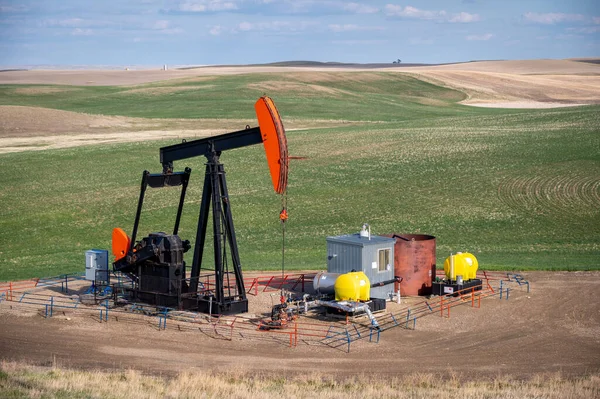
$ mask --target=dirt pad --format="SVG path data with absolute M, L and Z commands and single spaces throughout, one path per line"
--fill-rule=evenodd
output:
M 0 358 L 46 365 L 54 363 L 67 367 L 96 368 L 132 368 L 163 375 L 186 370 L 233 370 L 245 372 L 284 373 L 296 374 L 316 369 L 335 375 L 368 374 L 406 374 L 418 372 L 449 374 L 454 373 L 467 378 L 492 378 L 504 373 L 523 378 L 541 372 L 560 372 L 566 375 L 579 375 L 600 370 L 600 304 L 595 298 L 600 272 L 532 272 L 525 275 L 531 282 L 531 294 L 521 291 L 513 293 L 508 301 L 494 297 L 483 300 L 479 310 L 464 305 L 452 309 L 450 318 L 433 314 L 418 320 L 416 330 L 396 328 L 383 332 L 379 344 L 364 340 L 353 343 L 350 352 L 321 346 L 299 344 L 293 349 L 279 342 L 236 337 L 232 341 L 211 337 L 200 332 L 182 332 L 172 329 L 161 331 L 149 323 L 137 325 L 112 321 L 103 324 L 96 319 L 80 319 L 57 316 L 46 319 L 36 314 L 19 316 L 9 309 L 10 302 L 0 303 Z

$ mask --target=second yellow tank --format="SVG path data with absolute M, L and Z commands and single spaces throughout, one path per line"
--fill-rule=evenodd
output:
M 444 269 L 446 277 L 451 280 L 456 280 L 456 276 L 462 276 L 463 280 L 470 280 L 476 278 L 476 273 L 478 269 L 478 262 L 474 254 L 457 252 L 457 253 L 447 258 L 444 263 Z

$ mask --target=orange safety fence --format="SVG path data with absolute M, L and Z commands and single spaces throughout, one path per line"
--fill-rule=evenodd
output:
M 301 292 L 305 292 L 307 287 L 306 284 L 311 284 L 316 273 L 295 273 L 293 274 L 287 274 L 283 276 L 277 275 L 265 275 L 254 277 L 247 277 L 243 279 L 245 289 L 247 293 L 256 296 L 259 292 L 274 292 L 283 289 L 294 290 L 298 288 Z M 201 292 L 213 290 L 216 286 L 213 274 L 201 276 L 199 278 L 203 288 Z M 228 284 L 224 288 L 234 289 L 238 287 L 233 284 Z
M 277 275 L 267 275 L 244 279 L 244 285 L 248 294 L 258 295 L 259 289 L 261 289 L 261 292 L 276 291 L 283 289 L 285 287 L 290 290 L 294 290 L 299 287 L 302 292 L 305 292 L 307 280 L 310 284 L 316 273 L 298 273 L 294 274 L 287 274 L 282 277 Z
M 433 301 L 427 301 L 425 302 L 430 312 L 439 312 L 442 317 L 444 316 L 444 311 L 446 311 L 448 317 L 450 317 L 450 308 L 455 306 L 462 305 L 469 302 L 473 308 L 481 308 L 481 299 L 491 296 L 496 295 L 496 293 L 487 281 L 482 284 L 482 290 L 476 290 L 475 287 L 471 287 L 456 291 L 453 293 L 438 297 Z
M 31 289 L 36 287 L 38 283 L 39 279 L 38 278 L 34 279 L 10 282 L 6 282 L 0 283 L 0 295 L 4 293 L 7 300 L 13 300 L 14 293 L 16 292 L 28 289 Z

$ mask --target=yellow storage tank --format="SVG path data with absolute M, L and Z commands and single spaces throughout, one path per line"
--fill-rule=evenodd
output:
M 451 280 L 456 280 L 456 276 L 462 276 L 463 280 L 470 280 L 476 278 L 476 273 L 478 269 L 478 262 L 475 256 L 470 253 L 463 253 L 459 252 L 447 258 L 444 263 L 444 269 L 446 277 Z
M 335 281 L 334 285 L 335 295 L 335 299 L 338 300 L 369 301 L 370 297 L 370 282 L 367 276 L 362 272 L 351 272 L 340 275 Z

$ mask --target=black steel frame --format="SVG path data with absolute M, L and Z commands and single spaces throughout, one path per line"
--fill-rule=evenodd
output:
M 177 235 L 183 208 L 187 187 L 191 172 L 191 168 L 185 168 L 184 172 L 176 172 L 168 174 L 152 174 L 146 170 L 143 172 L 140 192 L 132 234 L 129 252 L 133 252 L 143 205 L 146 190 L 149 185 L 152 188 L 172 187 L 181 185 L 182 186 L 175 224 L 173 231 L 173 235 Z
M 199 156 L 207 157 L 206 169 L 191 272 L 189 293 L 193 294 L 198 292 L 199 280 L 201 273 L 209 214 L 212 203 L 215 288 L 202 290 L 196 297 L 186 295 L 183 307 L 196 309 L 206 313 L 231 314 L 248 312 L 248 302 L 244 285 L 242 271 L 226 181 L 224 166 L 220 162 L 221 151 L 262 143 L 262 138 L 259 126 L 221 135 L 182 143 L 166 147 L 160 148 L 160 160 L 163 166 L 163 175 L 167 176 L 173 173 L 173 161 Z M 226 261 L 226 251 L 228 246 L 236 282 L 234 291 L 229 284 L 225 285 L 225 278 L 230 273 Z
M 120 271 L 128 275 L 133 281 L 138 282 L 137 275 L 130 270 L 132 264 L 141 262 L 154 256 L 155 254 L 141 248 L 134 253 L 134 248 L 136 244 L 136 238 L 146 190 L 148 186 L 154 188 L 182 186 L 175 224 L 174 223 L 173 235 L 176 235 L 178 231 L 183 208 L 184 201 L 191 172 L 191 168 L 185 168 L 184 172 L 177 172 L 169 175 L 159 174 L 152 174 L 146 170 L 142 175 L 141 187 L 132 234 L 130 245 L 127 255 L 114 263 L 113 267 L 115 271 Z M 182 278 L 185 279 L 185 270 L 184 268 Z

